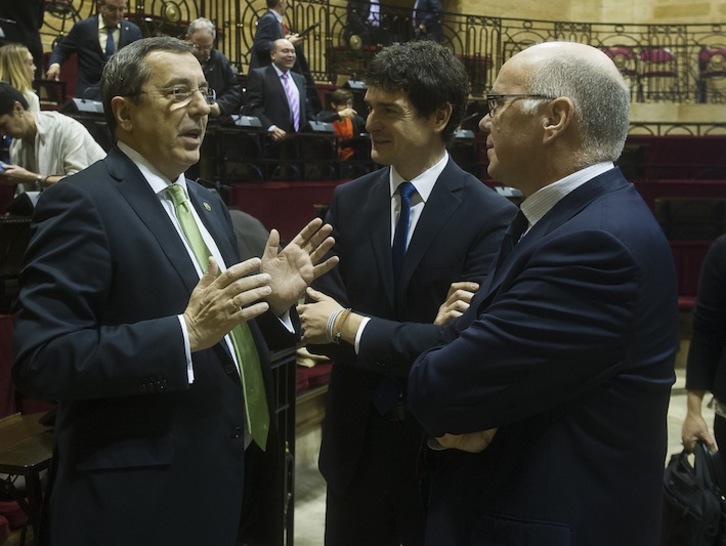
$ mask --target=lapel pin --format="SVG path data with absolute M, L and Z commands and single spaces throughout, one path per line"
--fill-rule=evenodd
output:
M 203 204 L 204 208 L 209 212 L 211 212 L 212 208 L 210 204 L 209 203 L 205 201 Z

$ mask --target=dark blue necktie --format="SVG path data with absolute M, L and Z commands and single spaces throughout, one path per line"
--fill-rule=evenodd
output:
M 114 30 L 118 27 L 112 26 L 106 26 L 107 35 L 106 46 L 106 51 L 105 55 L 107 59 L 111 57 L 115 52 L 115 45 L 113 35 Z
M 410 203 L 411 197 L 416 190 L 412 183 L 408 182 L 404 182 L 399 185 L 398 189 L 400 196 L 401 202 L 399 218 L 396 225 L 392 248 L 392 257 L 394 280 L 394 285 L 398 283 L 406 250 L 410 219 L 410 213 L 411 207 Z

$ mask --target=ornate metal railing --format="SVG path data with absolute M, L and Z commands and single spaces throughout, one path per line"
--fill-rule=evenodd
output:
M 723 24 L 641 24 L 570 22 L 494 17 L 483 15 L 444 13 L 441 18 L 445 42 L 465 62 L 472 81 L 472 95 L 479 96 L 490 86 L 503 63 L 515 53 L 534 43 L 555 40 L 570 40 L 598 46 L 610 54 L 630 84 L 634 102 L 726 103 L 726 33 Z M 343 0 L 296 0 L 288 10 L 287 19 L 294 30 L 301 31 L 318 22 L 318 27 L 304 39 L 303 48 L 313 77 L 319 82 L 337 83 L 340 79 L 360 75 L 381 42 L 409 40 L 415 38 L 410 9 L 381 6 L 381 27 L 376 44 L 350 40 L 346 19 L 347 3 Z M 162 33 L 182 36 L 189 21 L 203 15 L 215 21 L 219 29 L 218 45 L 243 73 L 247 71 L 257 18 L 266 11 L 265 0 L 218 1 L 212 0 L 136 0 L 130 2 L 128 17 L 141 25 L 146 35 Z M 87 16 L 92 8 L 91 0 L 70 0 L 50 3 L 69 6 L 64 16 L 46 13 L 46 24 L 47 42 L 68 31 L 74 19 Z

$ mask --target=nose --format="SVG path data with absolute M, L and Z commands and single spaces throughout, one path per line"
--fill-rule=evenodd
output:
M 479 125 L 479 129 L 484 132 L 490 132 L 491 122 L 492 121 L 489 113 L 488 113 L 480 120 Z
M 197 88 L 192 94 L 190 106 L 193 112 L 197 115 L 203 116 L 208 115 L 211 111 L 211 105 L 207 102 L 207 98 L 204 94 L 201 89 Z

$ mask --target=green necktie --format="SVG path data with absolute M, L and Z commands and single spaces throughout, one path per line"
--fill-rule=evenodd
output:
M 245 399 L 247 426 L 253 440 L 259 445 L 261 449 L 265 450 L 269 427 L 269 414 L 259 358 L 248 324 L 246 322 L 238 325 L 230 333 L 237 358 Z M 177 218 L 185 235 L 202 270 L 206 271 L 210 252 L 204 241 L 198 226 L 190 210 L 190 203 L 187 199 L 182 186 L 178 184 L 171 184 L 168 190 L 174 206 Z

